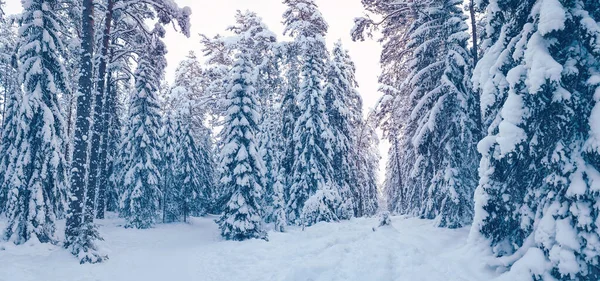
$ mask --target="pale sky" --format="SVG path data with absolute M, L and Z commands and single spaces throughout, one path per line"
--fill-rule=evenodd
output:
M 185 58 L 189 51 L 193 50 L 201 58 L 201 46 L 198 33 L 202 33 L 211 36 L 221 33 L 225 33 L 226 28 L 236 22 L 234 17 L 236 10 L 251 10 L 261 16 L 270 29 L 277 34 L 280 41 L 290 40 L 282 35 L 283 27 L 281 23 L 283 13 L 286 7 L 282 4 L 282 0 L 174 0 L 181 6 L 188 6 L 192 8 L 191 25 L 191 37 L 187 38 L 169 28 L 165 39 L 168 49 L 167 59 L 168 63 L 166 78 L 169 82 L 173 81 L 175 69 L 180 61 Z M 331 48 L 334 42 L 341 39 L 345 48 L 348 49 L 357 67 L 357 79 L 360 86 L 359 90 L 364 100 L 364 107 L 365 113 L 373 107 L 381 94 L 377 92 L 378 87 L 377 78 L 380 72 L 379 59 L 381 51 L 380 44 L 373 40 L 362 42 L 351 42 L 350 31 L 354 25 L 353 18 L 363 15 L 364 8 L 359 0 L 315 0 L 329 26 L 327 38 L 329 48 Z M 21 9 L 20 0 L 7 0 L 6 14 L 20 13 Z M 382 158 L 381 167 L 385 166 L 387 150 L 387 144 L 382 141 L 380 149 Z M 380 180 L 383 180 L 383 173 L 380 172 L 381 176 Z

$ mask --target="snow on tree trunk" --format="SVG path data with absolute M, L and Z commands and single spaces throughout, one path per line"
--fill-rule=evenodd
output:
M 83 3 L 81 39 L 81 52 L 79 85 L 77 103 L 77 114 L 72 165 L 69 211 L 65 233 L 66 239 L 64 246 L 83 263 L 97 263 L 109 258 L 98 251 L 97 240 L 101 240 L 93 222 L 94 212 L 95 186 L 90 186 L 88 181 L 89 175 L 88 165 L 90 140 L 90 113 L 92 101 L 93 82 L 92 63 L 94 38 L 93 1 L 87 0 Z

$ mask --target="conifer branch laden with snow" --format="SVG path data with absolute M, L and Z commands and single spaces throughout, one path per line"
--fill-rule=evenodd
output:
M 481 93 L 481 110 L 488 134 L 479 144 L 479 150 L 482 155 L 479 184 L 475 199 L 475 220 L 471 233 L 472 242 L 482 242 L 498 257 L 493 266 L 526 269 L 534 280 L 597 280 L 600 276 L 598 265 L 598 220 L 597 188 L 600 184 L 600 155 L 598 151 L 598 129 L 600 46 L 600 3 L 593 1 L 561 1 L 553 0 L 505 1 L 495 0 L 480 3 L 486 17 L 483 41 L 484 53 L 474 72 L 474 85 Z

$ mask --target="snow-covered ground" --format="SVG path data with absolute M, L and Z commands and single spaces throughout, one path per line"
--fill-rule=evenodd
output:
M 192 219 L 192 223 L 160 225 L 148 230 L 125 229 L 119 226 L 123 222 L 117 218 L 98 221 L 110 259 L 105 263 L 93 265 L 79 265 L 75 258 L 58 246 L 35 244 L 16 246 L 4 243 L 0 245 L 0 281 L 138 281 L 197 281 L 212 280 L 235 281 L 239 280 L 274 281 L 369 281 L 403 280 L 410 281 L 479 281 L 492 279 L 497 275 L 484 268 L 483 256 L 466 246 L 468 229 L 451 230 L 435 228 L 430 221 L 392 217 L 392 225 L 372 230 L 378 223 L 378 219 L 356 219 L 339 223 L 321 223 L 307 229 L 292 228 L 286 233 L 269 232 L 269 242 L 258 240 L 235 242 L 221 240 L 217 226 L 210 217 Z

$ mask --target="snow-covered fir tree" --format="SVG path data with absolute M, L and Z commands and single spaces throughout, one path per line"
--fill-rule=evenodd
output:
M 285 212 L 285 197 L 284 193 L 285 175 L 281 166 L 284 155 L 281 120 L 281 109 L 280 94 L 276 92 L 268 96 L 263 103 L 264 108 L 263 111 L 260 136 L 260 153 L 265 165 L 264 205 L 264 218 L 266 222 L 276 224 L 275 230 L 282 231 L 287 223 Z M 283 81 L 278 79 L 279 83 Z
M 354 130 L 357 124 L 362 118 L 361 114 L 362 100 L 355 88 L 356 82 L 351 72 L 350 65 L 346 65 L 345 58 L 347 54 L 339 40 L 334 45 L 331 58 L 329 62 L 325 78 L 326 83 L 324 100 L 327 105 L 326 112 L 332 132 L 333 166 L 334 168 L 333 175 L 335 183 L 339 188 L 339 193 L 343 200 L 342 204 L 337 212 L 340 218 L 348 218 L 357 213 L 357 209 L 356 200 L 358 196 L 358 190 L 355 189 L 356 177 L 357 173 L 356 168 L 356 162 L 352 161 L 356 141 Z M 354 119 L 358 116 L 358 120 Z
M 258 150 L 257 136 L 259 129 L 260 116 L 256 96 L 255 77 L 249 55 L 243 51 L 236 53 L 234 66 L 229 76 L 228 94 L 222 104 L 226 109 L 225 114 L 224 127 L 221 133 L 224 145 L 222 149 L 220 167 L 222 174 L 220 183 L 232 191 L 231 195 L 224 209 L 224 213 L 218 221 L 222 236 L 229 240 L 244 240 L 254 238 L 266 239 L 266 233 L 263 228 L 261 203 L 262 199 L 264 180 L 264 165 Z
M 10 123 L 8 130 L 13 131 L 6 136 L 12 139 L 5 142 L 13 142 L 10 151 L 4 151 L 2 157 L 9 157 L 2 163 L 7 163 L 7 170 L 3 171 L 5 178 L 1 188 L 7 191 L 6 214 L 9 220 L 2 238 L 20 245 L 31 239 L 44 243 L 56 241 L 55 230 L 56 215 L 63 212 L 66 198 L 66 165 L 63 148 L 65 123 L 58 101 L 58 94 L 69 91 L 66 83 L 67 75 L 60 61 L 64 50 L 61 20 L 56 16 L 57 1 L 44 1 L 34 0 L 23 2 L 22 22 L 19 35 L 20 39 L 18 55 L 19 59 L 19 79 L 23 86 L 23 94 L 13 100 L 19 102 L 16 109 L 12 110 L 14 121 Z
M 495 0 L 481 3 L 486 15 L 486 31 L 483 42 L 485 53 L 476 68 L 474 77 L 475 87 L 481 91 L 481 110 L 487 125 L 487 136 L 478 145 L 482 155 L 479 186 L 476 192 L 476 216 L 471 235 L 473 241 L 484 241 L 498 258 L 499 266 L 510 266 L 520 263 L 528 269 L 533 280 L 596 280 L 600 278 L 598 220 L 598 188 L 600 184 L 599 122 L 600 96 L 600 3 L 593 1 L 532 0 L 528 1 Z
M 208 138 L 209 130 L 206 126 L 208 115 L 211 111 L 210 105 L 210 93 L 207 89 L 207 80 L 202 66 L 194 52 L 190 52 L 186 58 L 180 62 L 176 70 L 175 79 L 172 89 L 179 88 L 184 91 L 179 94 L 185 93 L 185 96 L 178 97 L 174 97 L 176 103 L 181 103 L 184 99 L 188 100 L 190 113 L 187 117 L 189 120 L 192 132 L 196 138 Z
M 284 198 L 288 198 L 290 188 L 292 184 L 295 143 L 293 136 L 295 123 L 299 116 L 299 110 L 296 100 L 300 90 L 300 65 L 298 44 L 294 42 L 283 42 L 280 47 L 280 53 L 282 53 L 283 65 L 282 70 L 285 83 L 283 85 L 280 109 L 281 115 L 280 119 L 281 127 L 281 134 L 282 155 L 279 172 L 283 177 Z
M 262 104 L 270 98 L 268 97 L 278 90 L 279 71 L 277 62 L 274 51 L 277 51 L 277 39 L 275 33 L 273 33 L 256 13 L 249 11 L 242 12 L 238 10 L 236 14 L 236 24 L 227 29 L 234 33 L 235 43 L 230 43 L 230 48 L 243 49 L 247 50 L 248 54 L 257 74 L 257 80 L 256 85 L 258 101 Z
M 2 108 L 0 118 L 0 124 L 2 124 L 7 114 L 5 105 L 10 95 L 18 91 L 19 90 L 17 62 L 17 56 L 16 58 L 18 36 L 17 35 L 17 29 L 11 20 L 4 20 L 0 19 L 0 74 L 2 78 L 0 81 L 0 100 Z
M 15 26 L 7 20 L 0 19 L 0 78 L 0 99 L 2 108 L 0 123 L 2 130 L 0 134 L 1 141 L 0 144 L 0 170 L 4 172 L 0 173 L 0 214 L 3 213 L 6 202 L 6 190 L 1 188 L 8 173 L 6 173 L 9 169 L 8 165 L 14 156 L 7 155 L 10 151 L 14 151 L 13 147 L 16 130 L 16 126 L 12 123 L 18 115 L 17 108 L 18 100 L 21 94 L 21 89 L 19 83 L 17 60 L 17 45 L 18 39 Z
M 212 193 L 214 190 L 214 172 L 212 158 L 212 154 L 209 148 L 209 144 L 207 140 L 203 139 L 197 142 L 191 129 L 193 113 L 192 109 L 193 103 L 185 89 L 178 87 L 172 90 L 172 94 L 178 101 L 175 116 L 177 124 L 177 129 L 176 134 L 177 138 L 176 155 L 177 162 L 176 166 L 178 170 L 177 177 L 178 186 L 181 188 L 182 200 L 180 204 L 182 217 L 185 222 L 189 215 L 199 216 L 203 215 L 210 210 L 212 201 Z
M 208 89 L 208 83 L 206 74 L 194 53 L 190 53 L 186 59 L 180 63 L 176 71 L 175 83 L 171 93 L 173 101 L 174 118 L 181 124 L 182 142 L 180 146 L 182 156 L 193 161 L 191 162 L 179 161 L 190 167 L 185 168 L 195 172 L 190 174 L 190 183 L 196 183 L 196 187 L 192 189 L 197 191 L 197 202 L 193 204 L 192 213 L 198 215 L 215 211 L 216 192 L 215 187 L 215 162 L 214 143 L 211 130 L 207 126 L 209 116 L 215 109 L 211 107 L 213 97 Z
M 280 98 L 283 81 L 280 74 L 280 51 L 275 34 L 271 31 L 257 14 L 250 11 L 242 12 L 238 11 L 236 15 L 236 24 L 228 29 L 234 32 L 236 40 L 236 48 L 246 50 L 249 54 L 254 70 L 257 76 L 255 85 L 257 100 L 259 104 L 261 119 L 259 125 L 260 131 L 258 135 L 259 151 L 266 167 L 265 172 L 264 192 L 262 206 L 265 221 L 274 223 L 281 226 L 287 224 L 281 217 L 281 204 L 285 205 L 283 194 L 276 191 L 280 186 L 280 171 L 279 167 L 282 155 L 280 117 Z M 279 230 L 284 229 L 279 226 Z
M 120 149 L 122 154 L 120 161 L 122 166 L 120 202 L 120 213 L 127 221 L 127 227 L 148 228 L 154 224 L 159 214 L 160 203 L 162 196 L 160 188 L 161 173 L 159 169 L 161 160 L 160 149 L 161 144 L 159 135 L 160 125 L 159 105 L 157 98 L 160 81 L 166 64 L 164 57 L 166 51 L 164 43 L 157 36 L 150 42 L 152 47 L 151 51 L 141 57 L 135 74 L 135 90 L 130 97 L 129 120 L 122 145 Z M 161 29 L 157 24 L 156 28 Z
M 132 92 L 129 90 L 120 90 L 125 87 L 119 86 L 126 80 L 124 75 L 120 83 L 115 81 L 119 78 L 117 70 L 109 70 L 106 83 L 107 87 L 106 91 L 104 113 L 105 117 L 103 119 L 108 125 L 103 129 L 101 149 L 102 153 L 106 153 L 106 162 L 101 165 L 101 175 L 99 180 L 99 184 L 107 183 L 105 192 L 99 189 L 99 193 L 106 192 L 105 197 L 105 205 L 104 209 L 98 202 L 97 211 L 97 217 L 101 219 L 103 214 L 100 210 L 115 212 L 118 210 L 118 193 L 119 179 L 117 165 L 118 167 L 119 148 L 122 138 L 122 124 L 125 123 L 122 119 L 122 112 L 125 112 L 122 105 L 124 103 L 120 100 L 121 92 Z
M 311 0 L 286 0 L 287 9 L 284 14 L 285 33 L 292 36 L 301 53 L 301 83 L 298 95 L 295 99 L 300 114 L 295 123 L 293 132 L 294 148 L 294 157 L 291 184 L 288 191 L 288 218 L 290 222 L 301 225 L 311 225 L 321 220 L 331 221 L 338 220 L 339 208 L 341 204 L 338 188 L 334 179 L 332 161 L 332 142 L 333 134 L 326 113 L 323 84 L 325 78 L 326 62 L 328 55 L 324 39 L 328 26 L 318 9 L 317 5 Z M 310 198 L 310 205 L 304 205 Z
M 442 0 L 430 2 L 426 8 L 426 14 L 420 13 L 409 30 L 411 43 L 408 48 L 414 48 L 411 59 L 411 71 L 407 76 L 405 86 L 409 92 L 412 109 L 407 132 L 414 150 L 415 159 L 409 160 L 412 168 L 407 184 L 413 188 L 406 196 L 411 196 L 410 192 L 418 193 L 418 203 L 413 202 L 419 209 L 414 211 L 424 218 L 435 219 L 438 226 L 454 228 L 465 226 L 471 222 L 473 214 L 472 196 L 477 183 L 476 164 L 478 157 L 476 146 L 478 139 L 478 99 L 471 89 L 469 79 L 471 72 L 471 59 L 467 42 L 469 38 L 467 31 L 466 19 L 461 8 L 462 1 L 452 0 Z
M 177 180 L 178 169 L 177 148 L 177 137 L 180 130 L 179 125 L 172 113 L 168 111 L 164 113 L 165 116 L 162 122 L 161 139 L 161 164 L 160 168 L 162 172 L 161 175 L 162 207 L 162 219 L 163 223 L 178 221 L 181 216 L 180 208 L 181 196 L 181 188 Z
M 397 15 L 412 19 L 406 30 L 406 44 L 401 46 L 400 50 L 391 51 L 384 50 L 383 57 L 390 56 L 395 62 L 386 68 L 393 68 L 396 73 L 392 75 L 402 79 L 400 83 L 383 76 L 399 94 L 389 102 L 399 104 L 398 108 L 393 109 L 392 115 L 406 117 L 400 139 L 392 139 L 392 143 L 400 142 L 401 150 L 395 149 L 390 160 L 394 168 L 410 167 L 409 171 L 389 171 L 401 175 L 401 182 L 388 181 L 388 183 L 403 184 L 407 187 L 394 187 L 400 192 L 391 195 L 404 197 L 399 199 L 389 198 L 391 202 L 402 202 L 402 212 L 430 219 L 436 219 L 436 224 L 443 227 L 459 227 L 469 224 L 473 216 L 472 196 L 476 183 L 477 155 L 476 144 L 478 140 L 479 120 L 477 107 L 478 101 L 470 86 L 471 56 L 467 44 L 469 37 L 467 31 L 466 18 L 461 8 L 462 1 L 447 0 L 411 4 L 403 3 L 393 4 L 390 16 Z M 397 67 L 403 65 L 407 67 L 406 73 Z M 399 155 L 400 163 L 395 164 Z M 402 150 L 402 155 L 397 154 Z

